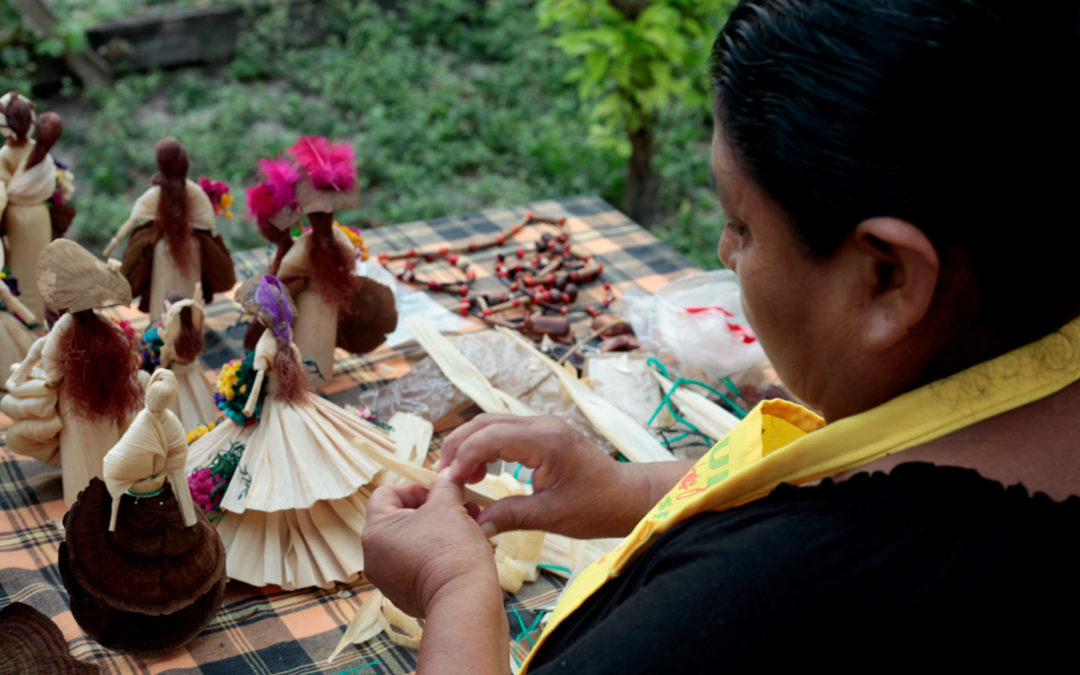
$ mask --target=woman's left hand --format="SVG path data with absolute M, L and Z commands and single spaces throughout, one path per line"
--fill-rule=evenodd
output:
M 463 486 L 447 478 L 444 470 L 430 491 L 418 485 L 385 485 L 376 489 L 369 500 L 366 523 L 362 537 L 365 561 L 364 575 L 373 583 L 399 608 L 413 616 L 426 617 L 435 601 L 460 593 L 500 592 L 491 546 L 465 506 Z

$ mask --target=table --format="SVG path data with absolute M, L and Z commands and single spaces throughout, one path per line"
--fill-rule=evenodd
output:
M 416 652 L 394 645 L 384 634 L 362 646 L 349 646 L 331 663 L 325 662 L 371 586 L 363 580 L 332 589 L 283 592 L 230 581 L 222 608 L 202 634 L 184 648 L 165 657 L 144 661 L 102 647 L 82 633 L 68 609 L 68 600 L 56 566 L 57 549 L 64 536 L 58 524 L 64 514 L 59 471 L 0 448 L 0 607 L 20 600 L 51 617 L 61 629 L 75 658 L 99 665 L 104 673 L 356 673 L 361 674 L 406 673 L 415 669 Z M 607 203 L 595 196 L 583 196 L 406 223 L 363 232 L 372 253 L 466 240 L 473 235 L 501 231 L 518 222 L 527 209 L 539 215 L 565 217 L 574 245 L 596 256 L 605 266 L 604 277 L 618 293 L 633 284 L 650 293 L 694 269 L 690 263 Z M 414 342 L 393 349 L 384 347 L 362 357 L 337 351 L 334 378 L 319 390 L 338 404 L 355 403 L 359 390 L 378 386 L 407 372 L 424 354 Z M 207 379 L 216 379 L 216 371 L 228 360 L 241 356 L 244 329 L 239 307 L 229 298 L 220 296 L 207 307 L 205 363 Z M 537 609 L 553 603 L 562 583 L 543 574 L 540 579 L 506 603 L 512 637 L 520 634 L 535 618 Z M 471 253 L 467 256 L 489 275 L 497 253 L 509 253 L 540 235 L 528 227 L 501 247 Z M 272 251 L 268 248 L 234 254 L 238 280 L 264 272 Z M 473 288 L 480 291 L 502 289 L 499 280 L 481 273 Z M 132 308 L 117 311 L 139 329 L 146 325 L 145 317 Z M 459 300 L 447 294 L 433 296 L 448 308 L 455 308 Z M 602 289 L 588 288 L 581 293 L 593 302 L 601 299 Z M 0 413 L 0 429 L 11 423 Z

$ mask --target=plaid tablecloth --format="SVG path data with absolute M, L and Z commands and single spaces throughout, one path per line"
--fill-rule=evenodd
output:
M 61 629 L 75 658 L 99 665 L 103 672 L 130 673 L 408 673 L 415 668 L 416 652 L 394 645 L 384 634 L 362 646 L 349 646 L 332 663 L 326 661 L 371 586 L 363 580 L 332 589 L 283 592 L 230 581 L 222 608 L 202 634 L 185 647 L 168 656 L 144 661 L 104 648 L 85 635 L 73 619 L 56 564 L 58 546 L 64 536 L 58 524 L 66 511 L 61 498 L 60 471 L 0 448 L 0 607 L 19 600 L 50 616 Z M 633 284 L 650 292 L 693 270 L 687 261 L 598 197 L 584 196 L 402 224 L 363 232 L 372 253 L 467 240 L 474 235 L 502 231 L 518 222 L 527 210 L 542 216 L 565 217 L 574 245 L 594 255 L 605 264 L 604 277 L 618 293 Z M 380 385 L 407 372 L 423 354 L 414 341 L 393 349 L 385 347 L 362 357 L 338 351 L 334 378 L 319 391 L 339 404 L 355 403 L 359 390 Z M 245 328 L 238 305 L 220 295 L 207 309 L 207 339 L 203 359 L 208 381 L 216 380 L 217 369 L 228 360 L 242 355 L 241 342 Z M 545 575 L 505 603 L 512 637 L 533 623 L 538 608 L 549 606 L 557 596 L 562 583 Z M 508 254 L 540 236 L 540 228 L 526 228 L 503 246 L 467 254 L 477 267 L 490 275 L 496 254 Z M 234 254 L 239 279 L 264 272 L 272 251 L 268 248 Z M 502 283 L 482 272 L 473 287 L 477 290 L 502 290 Z M 141 330 L 147 319 L 134 309 L 122 308 L 116 312 Z M 582 291 L 584 300 L 600 301 L 603 290 L 594 284 Z M 432 294 L 446 308 L 456 307 L 458 299 L 446 294 Z M 0 414 L 0 429 L 11 422 Z

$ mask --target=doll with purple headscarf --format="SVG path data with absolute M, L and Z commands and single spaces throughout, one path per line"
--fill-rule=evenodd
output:
M 381 466 L 356 452 L 350 441 L 365 432 L 366 422 L 307 389 L 298 350 L 293 341 L 294 306 L 286 288 L 274 275 L 249 279 L 237 290 L 236 300 L 266 328 L 257 343 L 252 362 L 253 380 L 234 388 L 246 399 L 242 415 L 223 422 L 194 442 L 189 449 L 187 467 L 196 500 L 205 507 L 197 485 L 206 482 L 204 474 L 219 457 L 240 455 L 219 503 L 211 505 L 225 516 L 215 522 L 227 551 L 227 575 L 255 586 L 276 585 L 286 589 L 331 585 L 354 580 L 364 565 L 359 535 L 363 527 L 370 485 Z

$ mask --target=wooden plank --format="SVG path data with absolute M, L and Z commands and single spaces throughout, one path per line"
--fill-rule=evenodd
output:
M 91 42 L 98 45 L 123 44 L 125 53 L 120 62 L 127 68 L 139 70 L 227 60 L 234 54 L 244 8 L 236 5 L 221 5 L 212 7 L 177 10 L 164 15 L 137 16 L 99 24 L 87 31 Z
M 111 86 L 113 80 L 110 65 L 88 46 L 77 52 L 67 51 L 62 58 L 68 67 L 86 85 L 92 85 Z M 14 5 L 42 32 L 47 34 L 51 33 L 59 22 L 57 18 L 41 0 L 12 0 Z

